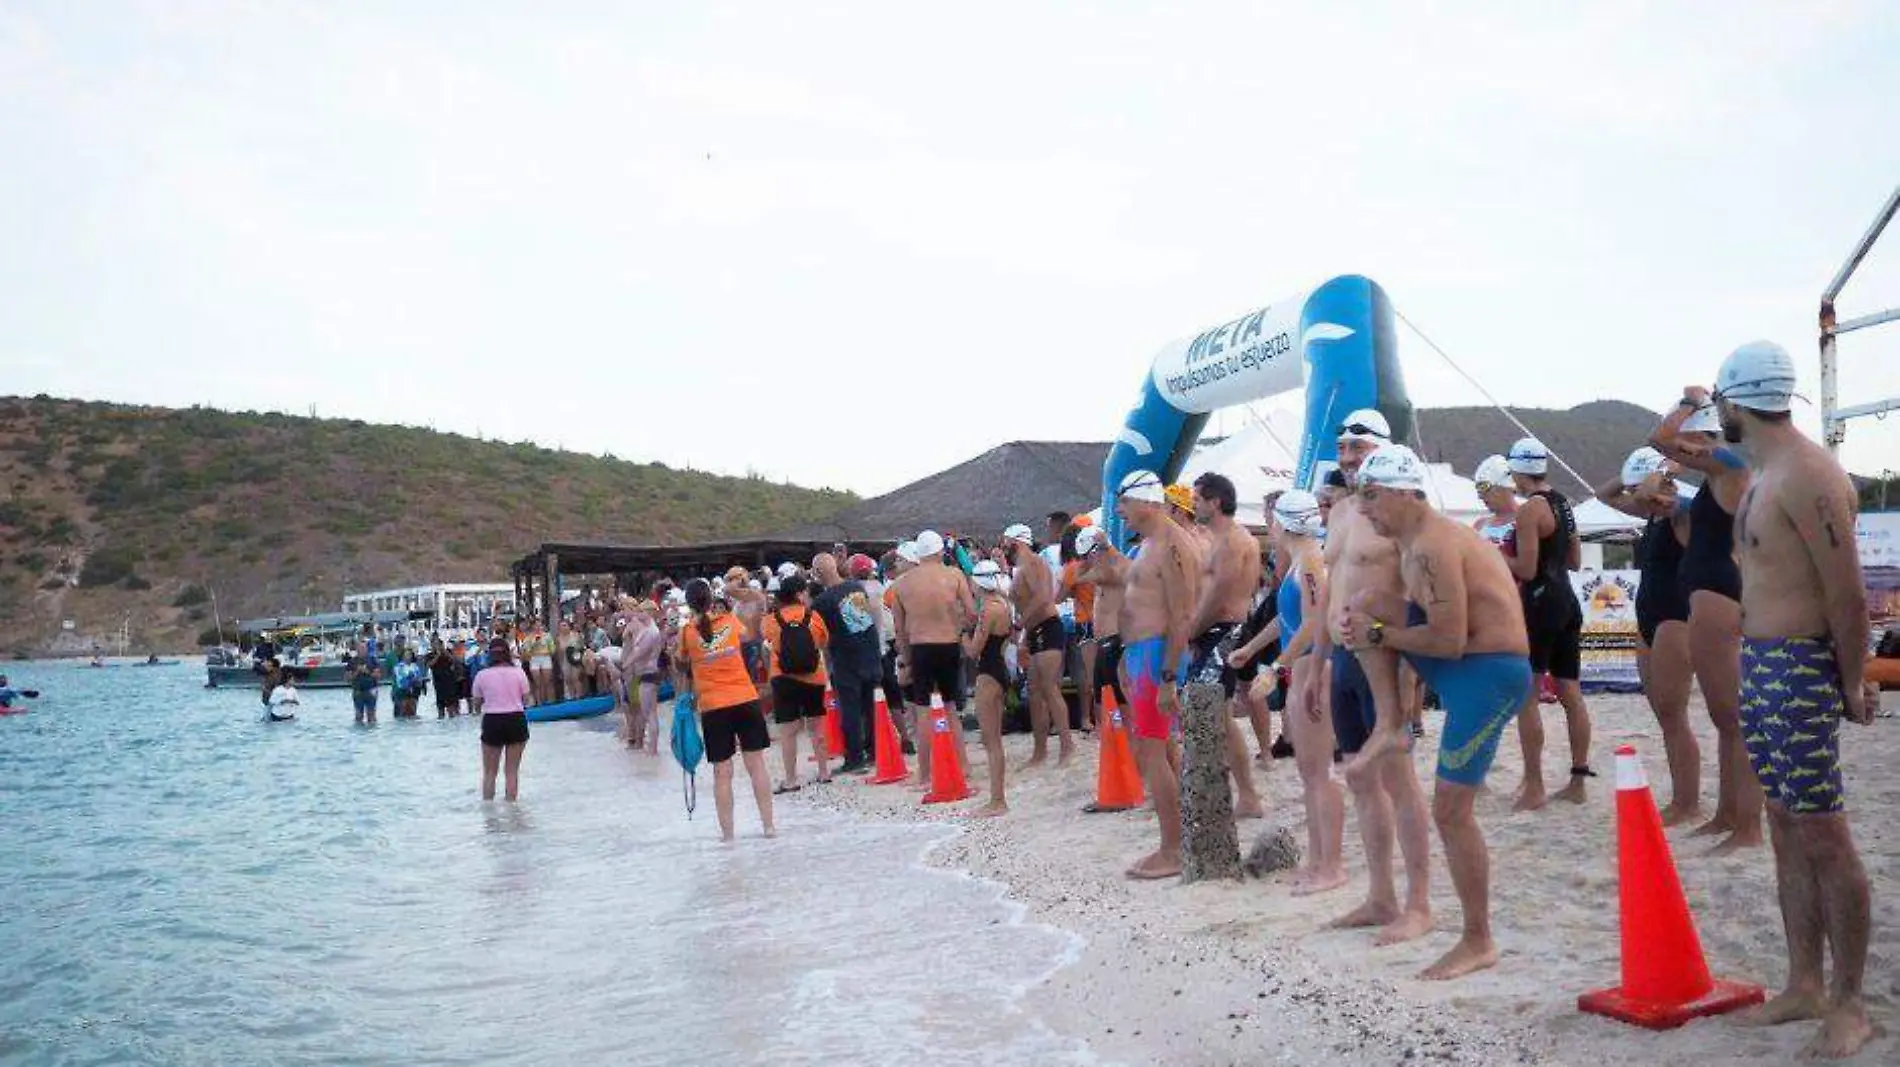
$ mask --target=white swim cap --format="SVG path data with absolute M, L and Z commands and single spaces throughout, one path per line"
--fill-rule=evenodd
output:
M 934 556 L 941 556 L 944 549 L 944 541 L 941 535 L 931 530 L 925 530 L 918 535 L 915 544 L 918 560 Z
M 1773 413 L 1788 412 L 1796 383 L 1793 361 L 1784 348 L 1769 341 L 1753 341 L 1738 348 L 1727 357 L 1717 375 L 1715 394 L 1721 399 L 1750 410 Z
M 776 572 L 778 578 L 783 579 L 791 577 L 798 574 L 800 570 L 799 566 L 795 563 L 787 561 L 781 563 Z
M 919 554 L 916 542 L 907 540 L 899 543 L 895 551 L 900 560 L 913 564 L 919 563 Z
M 1370 441 L 1382 444 L 1390 442 L 1391 434 L 1389 422 L 1382 413 L 1373 408 L 1354 410 L 1340 424 L 1339 440 Z
M 1535 438 L 1528 437 L 1519 440 L 1512 445 L 1507 457 L 1510 473 L 1534 476 L 1542 476 L 1547 473 L 1549 453 L 1543 444 Z
M 1027 545 L 1033 545 L 1034 539 L 1033 533 L 1027 525 L 1018 523 L 1010 526 L 1003 531 L 1003 539 L 1017 541 Z
M 1681 432 L 1702 433 L 1719 433 L 1721 429 L 1719 413 L 1714 403 L 1710 402 L 1695 409 L 1682 423 L 1680 427 Z
M 1318 536 L 1324 529 L 1324 523 L 1317 498 L 1310 492 L 1298 489 L 1291 489 L 1281 494 L 1273 509 L 1274 516 L 1289 534 L 1309 537 Z
M 1078 531 L 1075 541 L 1075 552 L 1081 556 L 1087 556 L 1106 545 L 1106 536 L 1101 528 L 1091 525 L 1084 527 Z
M 1511 484 L 1510 478 L 1511 470 L 1510 465 L 1505 456 L 1494 454 L 1487 457 L 1478 465 L 1473 477 L 1476 484 L 1481 490 L 1488 486 L 1495 487 L 1500 486 L 1509 488 Z
M 1359 484 L 1397 490 L 1423 492 L 1425 488 L 1425 466 L 1409 447 L 1399 444 L 1388 444 L 1380 447 L 1365 459 L 1359 473 Z
M 996 592 L 1000 590 L 1002 582 L 1001 568 L 993 560 L 984 559 L 975 564 L 972 570 L 972 579 L 977 587 L 988 592 Z
M 1165 484 L 1156 472 L 1145 470 L 1135 470 L 1127 474 L 1120 483 L 1117 494 L 1118 499 L 1127 499 L 1156 504 L 1165 504 Z
M 781 581 L 777 576 L 773 576 L 766 585 L 765 591 L 769 593 L 777 593 L 781 587 Z
M 1665 459 L 1659 451 L 1652 447 L 1643 447 L 1632 452 L 1627 458 L 1621 469 L 1621 482 L 1627 488 L 1633 488 L 1641 484 L 1651 475 L 1663 467 Z

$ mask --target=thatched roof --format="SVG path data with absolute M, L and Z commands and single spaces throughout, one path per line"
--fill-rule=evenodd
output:
M 907 538 L 928 527 L 943 533 L 993 539 L 1011 523 L 1026 522 L 1041 535 L 1044 515 L 1057 509 L 1081 514 L 1100 504 L 1102 467 L 1110 442 L 1053 442 L 1019 441 L 1002 445 L 951 468 L 850 507 L 822 523 L 800 528 L 787 536 L 840 538 L 846 540 Z

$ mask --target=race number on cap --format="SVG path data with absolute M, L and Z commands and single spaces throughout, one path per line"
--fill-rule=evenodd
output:
M 1398 444 L 1389 444 L 1380 447 L 1367 458 L 1361 468 L 1359 478 L 1361 485 L 1408 491 L 1423 491 L 1425 487 L 1425 473 L 1423 464 L 1409 447 Z
M 1620 479 L 1625 488 L 1632 488 L 1641 484 L 1652 474 L 1661 469 L 1664 463 L 1664 457 L 1659 451 L 1651 447 L 1644 447 L 1631 452 L 1622 467 Z

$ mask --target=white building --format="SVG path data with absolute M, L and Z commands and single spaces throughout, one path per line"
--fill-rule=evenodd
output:
M 442 584 L 345 594 L 342 606 L 343 612 L 398 611 L 428 611 L 434 614 L 434 630 L 447 627 L 464 628 L 489 625 L 498 615 L 514 613 L 516 589 L 511 583 L 493 584 Z

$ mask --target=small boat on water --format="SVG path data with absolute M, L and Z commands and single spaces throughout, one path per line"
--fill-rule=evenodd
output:
M 172 659 L 161 660 L 155 656 L 150 656 L 147 660 L 131 664 L 135 667 L 158 667 L 177 666 L 181 664 L 182 660 Z
M 239 621 L 237 630 L 249 651 L 225 647 L 212 650 L 206 658 L 207 688 L 261 689 L 264 660 L 277 657 L 288 676 L 304 689 L 348 689 L 347 646 L 366 624 L 383 627 L 406 622 L 429 613 L 402 611 L 379 611 L 272 617 Z
M 572 699 L 534 706 L 525 710 L 529 722 L 538 723 L 598 717 L 613 710 L 615 701 L 609 694 Z

